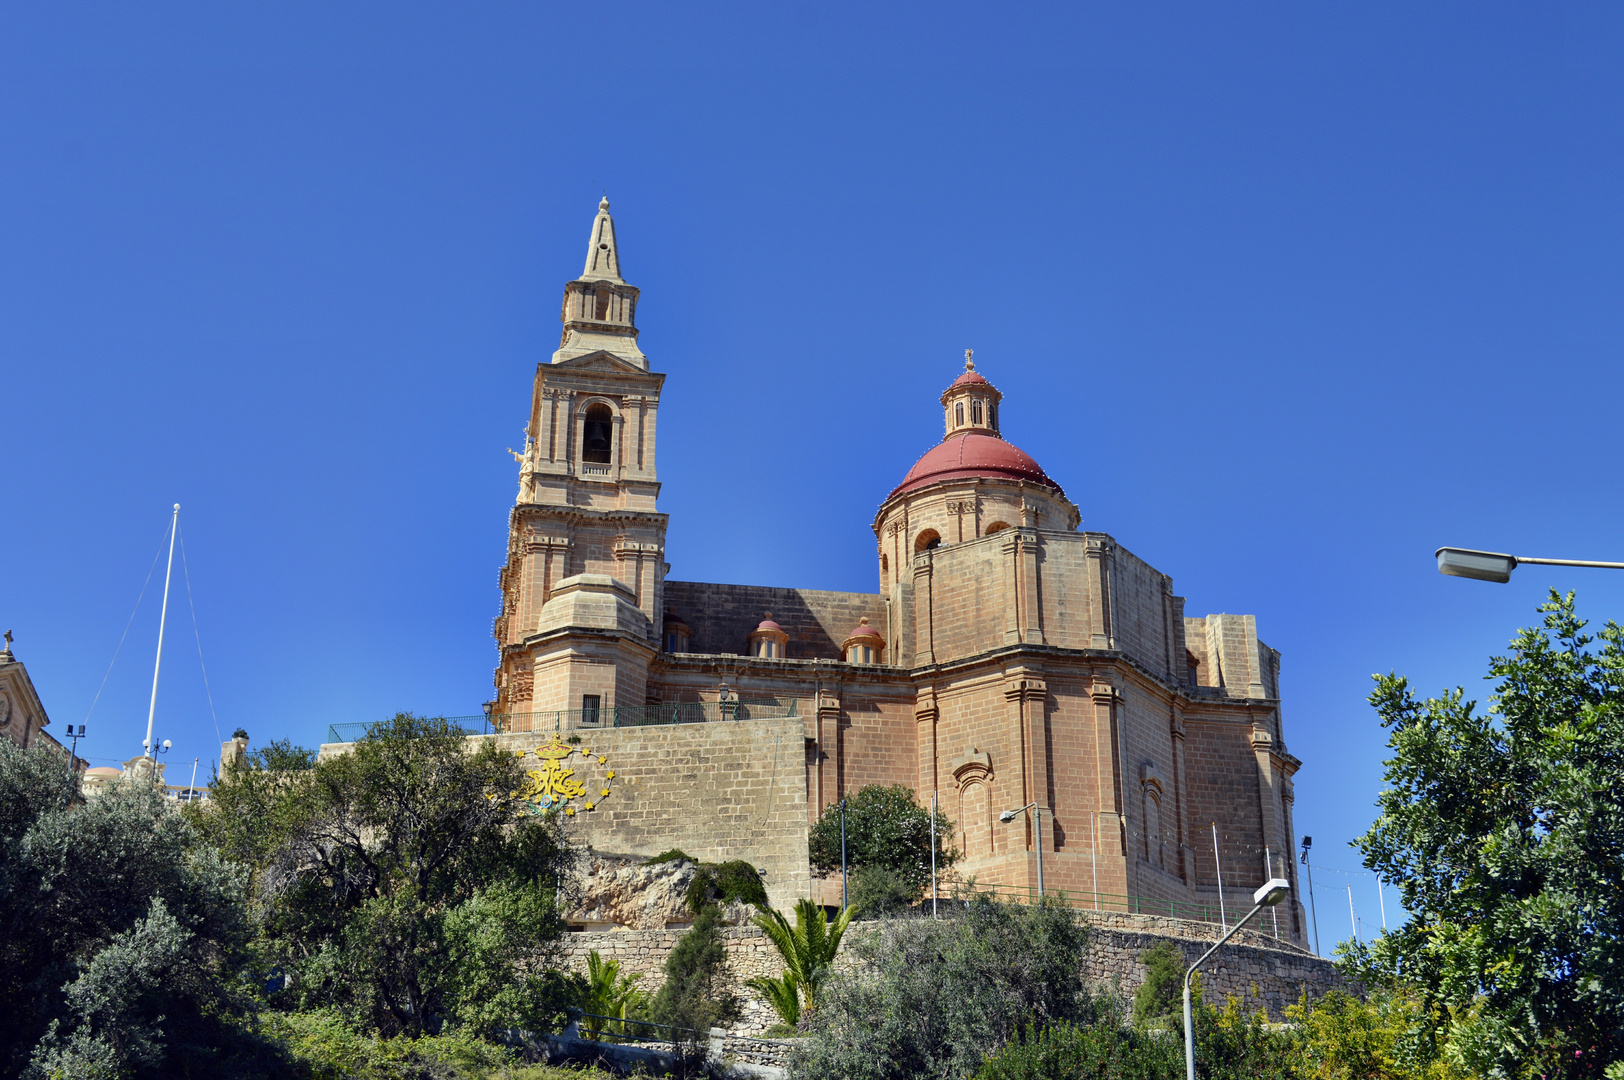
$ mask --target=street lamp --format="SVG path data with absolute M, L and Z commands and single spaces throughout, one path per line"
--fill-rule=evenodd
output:
M 145 755 L 150 763 L 149 767 L 150 771 L 148 779 L 153 783 L 157 783 L 158 774 L 157 770 L 158 766 L 157 755 L 169 752 L 173 746 L 170 739 L 163 739 L 160 746 L 153 746 L 153 741 L 150 737 L 142 743 Z
M 1547 559 L 1515 556 L 1498 553 L 1442 546 L 1436 552 L 1439 572 L 1446 575 L 1504 583 L 1508 582 L 1512 571 L 1520 564 L 1530 564 L 1601 568 L 1624 569 L 1624 563 L 1577 560 Z
M 80 723 L 76 730 L 73 724 L 67 725 L 67 734 L 71 740 L 70 752 L 68 758 L 68 770 L 67 774 L 68 796 L 71 800 L 72 794 L 74 771 L 74 763 L 76 759 L 77 742 L 86 735 L 86 724 Z
M 1035 801 L 1019 808 L 1005 811 L 1000 814 L 1000 822 L 1009 823 L 1030 809 L 1034 812 L 1035 834 L 1035 844 L 1037 852 L 1037 860 L 1038 880 L 1040 899 L 1045 895 L 1044 884 L 1041 830 L 1041 813 L 1045 810 Z
M 1290 894 L 1290 884 L 1285 878 L 1272 878 L 1254 892 L 1254 908 L 1210 948 L 1187 970 L 1183 985 L 1183 1013 L 1187 1074 L 1187 1080 L 1196 1080 L 1192 1016 L 1191 979 L 1196 970 L 1219 948 L 1265 907 L 1274 907 Z

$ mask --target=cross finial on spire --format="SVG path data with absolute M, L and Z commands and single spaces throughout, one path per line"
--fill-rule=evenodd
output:
M 974 371 L 973 349 L 965 349 L 965 371 Z

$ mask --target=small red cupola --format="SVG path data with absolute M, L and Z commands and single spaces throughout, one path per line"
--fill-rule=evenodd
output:
M 760 658 L 774 658 L 781 659 L 787 656 L 788 635 L 777 622 L 772 620 L 772 612 L 764 612 L 764 618 L 749 635 L 749 655 Z
M 883 662 L 884 640 L 877 630 L 870 625 L 868 618 L 862 617 L 857 627 L 853 629 L 842 644 L 843 658 L 849 663 L 875 664 Z

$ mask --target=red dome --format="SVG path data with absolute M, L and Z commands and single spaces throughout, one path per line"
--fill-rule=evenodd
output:
M 869 624 L 869 620 L 865 617 L 860 620 L 860 624 L 848 634 L 847 639 L 849 641 L 854 638 L 870 636 L 877 638 L 881 636 L 877 630 Z
M 957 378 L 950 386 L 949 390 L 963 385 L 978 384 L 990 386 L 990 382 L 978 373 L 973 371 L 966 371 Z
M 1041 484 L 1060 493 L 1060 486 L 1049 479 L 1035 460 L 1021 450 L 1000 438 L 972 432 L 951 437 L 922 456 L 888 498 L 947 479 L 980 477 L 1018 480 Z

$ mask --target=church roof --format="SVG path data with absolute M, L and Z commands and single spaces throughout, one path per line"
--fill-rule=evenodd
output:
M 951 436 L 919 459 L 889 497 L 918 489 L 939 481 L 963 478 L 985 478 L 1019 480 L 1043 485 L 1063 494 L 1059 485 L 1049 478 L 1033 458 L 1013 445 L 995 436 L 970 432 Z

